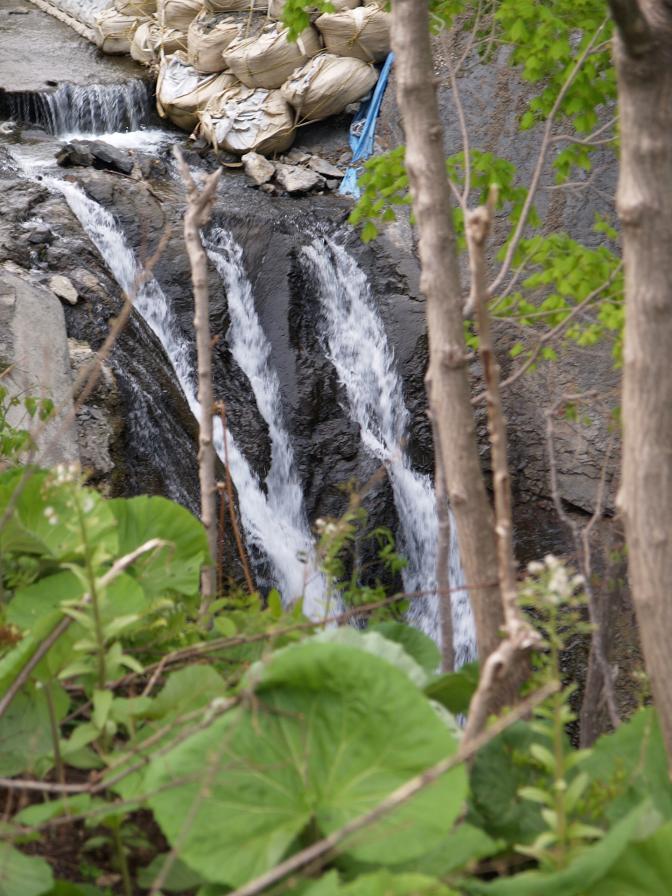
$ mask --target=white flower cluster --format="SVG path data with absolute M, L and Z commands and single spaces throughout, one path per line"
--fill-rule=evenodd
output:
M 543 562 L 535 561 L 529 563 L 527 568 L 530 575 L 540 577 L 546 575 L 548 580 L 544 582 L 544 587 L 550 600 L 553 604 L 560 605 L 565 603 L 575 595 L 577 591 L 583 587 L 585 583 L 584 576 L 576 574 L 572 576 L 563 562 L 552 554 L 545 556 Z

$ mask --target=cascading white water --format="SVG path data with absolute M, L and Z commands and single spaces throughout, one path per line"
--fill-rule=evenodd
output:
M 324 316 L 326 350 L 346 391 L 352 416 L 360 426 L 362 440 L 369 451 L 385 465 L 389 475 L 400 525 L 401 547 L 409 562 L 403 576 L 407 593 L 422 593 L 429 596 L 412 602 L 409 618 L 439 643 L 440 637 L 436 575 L 438 525 L 433 487 L 429 478 L 413 470 L 403 446 L 407 435 L 409 415 L 403 399 L 402 385 L 382 321 L 372 299 L 366 276 L 349 254 L 333 241 L 319 238 L 303 250 L 303 256 L 315 275 Z M 459 590 L 452 593 L 455 662 L 459 666 L 475 657 L 474 627 L 467 591 Z M 450 576 L 452 587 L 464 585 L 457 540 L 451 535 Z
M 65 83 L 53 91 L 10 95 L 8 99 L 10 113 L 18 121 L 37 125 L 58 136 L 71 137 L 97 135 L 139 130 L 149 123 L 151 111 L 150 96 L 146 85 L 142 80 L 135 79 L 119 84 L 79 86 Z
M 276 372 L 270 363 L 270 345 L 262 329 L 255 307 L 251 285 L 245 271 L 242 250 L 229 233 L 220 227 L 212 227 L 205 240 L 206 251 L 224 283 L 227 296 L 230 322 L 227 338 L 233 357 L 250 382 L 260 414 L 268 425 L 272 451 L 272 462 L 266 481 L 269 504 L 273 510 L 286 514 L 296 528 L 304 531 L 309 544 L 310 534 L 303 502 L 303 491 L 296 471 L 293 451 L 283 417 L 280 387 Z
M 223 463 L 228 456 L 228 466 L 239 497 L 239 508 L 248 546 L 255 552 L 268 558 L 275 582 L 288 604 L 303 594 L 305 614 L 314 619 L 322 618 L 329 611 L 325 602 L 322 577 L 311 566 L 312 544 L 307 528 L 297 527 L 295 520 L 265 495 L 256 476 L 236 446 L 230 432 L 225 432 L 220 419 L 214 417 L 214 446 Z M 201 409 L 196 396 L 193 367 L 187 342 L 180 333 L 168 301 L 156 280 L 152 277 L 141 284 L 141 270 L 121 231 L 110 213 L 89 197 L 75 184 L 49 178 L 44 181 L 61 192 L 121 288 L 128 294 L 136 293 L 134 305 L 162 344 L 193 414 L 200 419 Z

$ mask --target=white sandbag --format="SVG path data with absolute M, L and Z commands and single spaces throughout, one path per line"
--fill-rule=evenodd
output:
M 361 99 L 372 89 L 378 78 L 378 73 L 372 65 L 359 59 L 342 57 L 326 53 L 322 53 L 294 72 L 281 88 L 282 95 L 295 109 L 302 121 L 316 121 L 341 112 L 351 103 Z
M 199 134 L 212 144 L 216 150 L 221 148 L 240 155 L 253 151 L 265 155 L 284 151 L 290 147 L 295 135 L 293 110 L 285 100 L 279 90 L 253 89 L 239 84 L 212 99 L 200 116 Z
M 228 68 L 233 71 L 241 82 L 249 87 L 279 88 L 297 67 L 301 66 L 320 51 L 321 47 L 318 33 L 311 27 L 305 29 L 296 41 L 290 41 L 288 37 L 289 31 L 277 24 L 267 26 L 257 37 L 240 38 L 232 42 L 224 53 L 224 60 Z
M 134 34 L 131 42 L 130 53 L 133 59 L 145 65 L 158 64 L 163 49 L 164 55 L 169 55 L 181 50 L 186 50 L 187 38 L 184 33 L 174 30 L 162 30 L 156 22 L 150 21 L 140 24 Z
M 203 8 L 203 0 L 158 0 L 158 21 L 161 26 L 167 29 L 174 29 L 186 33 L 192 21 Z
M 268 0 L 203 0 L 204 9 L 209 12 L 214 13 L 229 13 L 242 12 L 251 13 L 255 12 L 262 13 L 266 13 L 268 9 Z
M 210 99 L 236 84 L 237 80 L 231 73 L 225 72 L 218 74 L 201 74 L 189 65 L 185 54 L 179 52 L 161 59 L 157 83 L 157 109 L 161 117 L 168 118 L 178 127 L 190 133 L 198 122 L 198 112 L 205 108 Z
M 280 21 L 283 15 L 286 0 L 269 0 L 268 13 L 269 18 Z M 336 12 L 347 9 L 353 9 L 361 5 L 360 0 L 331 0 L 331 4 Z M 312 21 L 320 16 L 323 12 L 315 7 L 304 7 Z
M 113 55 L 129 53 L 133 34 L 141 21 L 139 17 L 122 15 L 113 8 L 99 14 L 96 20 L 95 30 L 97 46 L 105 53 Z
M 222 54 L 235 39 L 255 35 L 263 28 L 266 20 L 259 16 L 213 14 L 203 10 L 191 23 L 188 34 L 188 56 L 190 64 L 199 71 L 206 73 L 221 71 L 226 68 Z
M 371 62 L 382 61 L 390 51 L 390 30 L 391 16 L 377 5 L 369 5 L 331 14 L 324 14 L 317 19 L 315 25 L 321 32 L 327 52 L 341 56 L 348 56 Z
M 114 0 L 114 5 L 117 11 L 123 15 L 142 17 L 148 17 L 156 14 L 157 10 L 157 0 Z

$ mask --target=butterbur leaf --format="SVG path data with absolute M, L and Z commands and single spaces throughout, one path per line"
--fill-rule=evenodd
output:
M 427 685 L 425 689 L 427 696 L 441 704 L 454 713 L 467 713 L 471 699 L 478 685 L 479 671 L 478 663 L 469 663 L 456 672 L 441 675 Z
M 173 860 L 169 871 L 162 884 L 161 890 L 167 893 L 181 893 L 192 890 L 203 882 L 203 878 L 178 859 Z M 166 860 L 172 857 L 167 853 L 158 856 L 146 867 L 139 870 L 137 877 L 138 884 L 143 889 L 151 889 L 158 875 L 162 873 Z
M 408 654 L 430 675 L 435 673 L 441 664 L 441 653 L 433 640 L 417 629 L 399 622 L 387 621 L 369 627 L 368 631 L 377 631 L 387 639 L 396 642 L 401 645 Z
M 155 537 L 170 542 L 166 547 L 159 548 L 140 557 L 129 570 L 149 595 L 160 595 L 165 592 L 176 592 L 189 596 L 198 592 L 200 568 L 208 556 L 207 539 L 202 525 L 188 510 L 173 502 L 161 497 L 141 496 L 129 499 L 117 499 L 107 502 L 118 523 L 119 555 L 128 554 Z
M 261 672 L 254 699 L 227 714 L 168 753 L 153 760 L 144 782 L 151 808 L 171 844 L 179 841 L 182 859 L 210 881 L 237 886 L 273 867 L 289 850 L 310 822 L 326 835 L 377 806 L 385 796 L 417 774 L 455 752 L 456 744 L 425 698 L 403 672 L 378 657 L 347 645 L 303 642 L 273 655 Z M 458 766 L 407 803 L 345 843 L 343 849 L 361 861 L 391 864 L 407 861 L 426 852 L 443 837 L 461 809 L 466 789 L 465 769 Z M 201 796 L 206 785 L 209 798 Z
M 52 889 L 54 882 L 52 872 L 49 866 L 43 859 L 27 856 L 12 847 L 7 843 L 0 842 L 0 896 L 40 896 L 47 893 Z

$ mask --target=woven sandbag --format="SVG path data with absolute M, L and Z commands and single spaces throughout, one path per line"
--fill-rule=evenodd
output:
M 203 0 L 158 0 L 158 21 L 161 26 L 167 29 L 174 29 L 186 33 L 192 21 L 203 8 Z
M 342 57 L 326 53 L 322 53 L 294 72 L 281 88 L 282 95 L 294 108 L 302 121 L 316 121 L 341 112 L 351 103 L 361 99 L 370 91 L 377 81 L 378 73 L 372 65 L 359 59 Z
M 112 8 L 101 13 L 97 16 L 95 25 L 96 43 L 104 53 L 113 55 L 129 53 L 133 35 L 141 20 L 136 16 L 126 16 L 119 13 L 116 9 Z
M 249 87 L 279 88 L 295 69 L 317 54 L 321 48 L 319 37 L 314 28 L 310 27 L 304 30 L 296 41 L 289 41 L 288 30 L 274 23 L 266 27 L 259 36 L 248 38 L 240 38 L 231 43 L 224 53 L 224 60 L 228 68 L 233 71 L 241 82 Z
M 377 5 L 369 5 L 331 14 L 324 14 L 317 19 L 315 24 L 321 33 L 328 52 L 336 55 L 353 57 L 369 62 L 378 62 L 386 57 L 390 49 L 390 30 L 391 16 Z
M 156 14 L 157 10 L 157 0 L 114 0 L 114 5 L 117 11 L 124 15 L 142 17 L 148 17 Z
M 199 116 L 200 120 L 199 134 L 210 142 L 216 150 L 221 148 L 236 154 L 243 155 L 252 151 L 265 155 L 284 151 L 290 147 L 295 135 L 293 110 L 285 100 L 279 90 L 253 89 L 239 84 L 214 97 Z
M 268 13 L 269 18 L 280 21 L 283 15 L 286 0 L 269 0 Z M 336 12 L 347 9 L 353 9 L 361 5 L 359 0 L 331 0 L 331 4 Z M 320 10 L 315 7 L 305 7 L 305 10 L 309 15 L 312 21 L 322 14 Z
M 205 10 L 212 13 L 231 13 L 242 12 L 251 13 L 255 12 L 262 13 L 266 13 L 268 9 L 268 0 L 203 0 L 203 5 Z
M 225 72 L 218 74 L 201 74 L 189 65 L 185 54 L 179 52 L 161 59 L 157 83 L 157 109 L 161 117 L 168 118 L 178 127 L 190 133 L 198 122 L 198 112 L 204 109 L 210 99 L 236 84 L 237 80 L 231 73 Z
M 190 64 L 201 72 L 210 73 L 226 69 L 222 54 L 235 39 L 254 35 L 263 28 L 266 20 L 260 16 L 213 14 L 203 10 L 191 23 L 188 34 L 188 56 Z
M 169 55 L 181 50 L 186 50 L 187 38 L 184 33 L 174 30 L 162 30 L 156 22 L 151 21 L 140 24 L 132 37 L 130 52 L 132 58 L 142 64 L 149 65 L 158 63 L 163 49 L 164 55 Z

